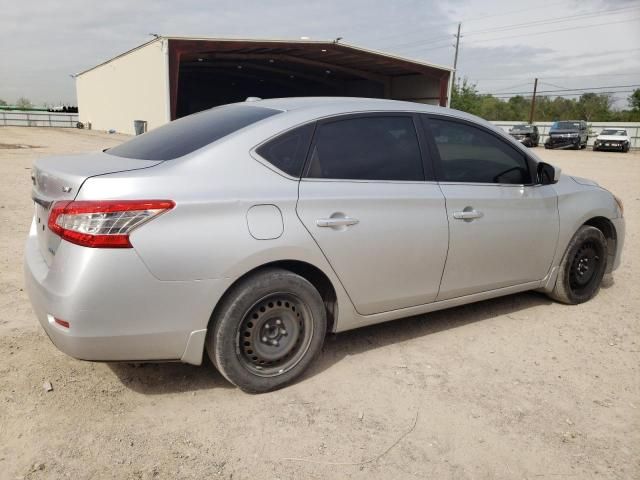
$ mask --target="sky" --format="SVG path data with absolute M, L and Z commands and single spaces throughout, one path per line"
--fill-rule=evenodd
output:
M 512 92 L 530 92 L 535 76 L 540 79 L 538 91 L 581 88 L 608 87 L 593 91 L 623 91 L 615 95 L 615 108 L 625 108 L 629 87 L 609 88 L 615 86 L 640 85 L 640 0 L 521 1 L 517 0 L 394 0 L 378 1 L 356 0 L 318 0 L 311 2 L 288 0 L 112 0 L 101 2 L 88 0 L 0 0 L 0 98 L 11 104 L 23 96 L 38 104 L 76 104 L 73 74 L 82 71 L 149 40 L 151 33 L 179 36 L 298 39 L 303 36 L 316 40 L 343 38 L 342 42 L 447 66 L 453 66 L 454 36 L 458 21 L 462 24 L 457 76 L 476 84 L 479 91 L 502 96 Z

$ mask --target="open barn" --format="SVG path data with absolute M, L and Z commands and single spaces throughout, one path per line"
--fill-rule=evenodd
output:
M 80 121 L 94 129 L 134 133 L 134 120 L 144 120 L 151 129 L 178 118 L 215 106 L 244 100 L 248 97 L 272 98 L 298 96 L 348 96 L 397 99 L 446 106 L 449 100 L 451 69 L 340 43 L 336 41 L 290 40 L 249 40 L 175 37 L 158 37 L 146 43 L 76 75 L 76 83 Z

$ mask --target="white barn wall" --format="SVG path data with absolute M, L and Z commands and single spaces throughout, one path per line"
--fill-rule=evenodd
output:
M 106 130 L 113 129 L 120 133 L 134 134 L 133 120 L 144 120 L 148 122 L 148 131 L 168 122 L 169 103 L 168 74 L 165 50 L 166 40 L 158 40 L 145 45 L 85 72 L 76 77 L 76 87 L 80 121 L 84 123 L 91 122 L 91 129 Z
M 419 75 L 414 75 L 410 76 L 403 76 L 391 79 L 391 99 L 405 100 L 409 99 L 416 102 L 434 105 L 439 105 L 439 100 L 433 97 L 439 97 L 440 84 L 439 80 Z

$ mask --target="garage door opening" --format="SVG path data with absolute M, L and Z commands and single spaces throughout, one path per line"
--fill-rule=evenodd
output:
M 193 40 L 169 39 L 169 68 L 171 119 L 178 118 L 219 105 L 242 101 L 249 97 L 271 98 L 299 96 L 348 96 L 397 99 L 446 105 L 450 71 L 432 66 L 335 43 L 305 41 L 301 42 L 267 41 Z

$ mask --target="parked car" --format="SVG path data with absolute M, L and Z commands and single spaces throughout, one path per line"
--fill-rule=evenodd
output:
M 544 145 L 546 149 L 554 148 L 568 148 L 581 149 L 587 146 L 589 130 L 586 122 L 582 120 L 571 120 L 569 121 L 559 121 L 552 124 L 548 137 Z
M 59 349 L 78 359 L 105 361 L 179 361 L 199 365 L 205 352 L 228 380 L 248 392 L 265 392 L 297 379 L 320 351 L 324 335 L 536 288 L 567 305 L 585 302 L 597 294 L 604 274 L 618 268 L 625 232 L 622 202 L 592 181 L 562 174 L 491 123 L 461 112 L 414 103 L 356 98 L 288 98 L 222 106 L 177 120 L 102 152 L 37 159 L 33 169 L 34 216 L 25 250 L 26 284 L 33 307 L 44 330 Z
M 594 151 L 603 150 L 610 150 L 628 152 L 631 144 L 631 140 L 625 129 L 603 129 L 594 142 L 593 149 Z
M 509 130 L 510 135 L 524 145 L 528 147 L 537 147 L 539 144 L 539 131 L 537 126 L 530 124 L 522 124 L 520 125 L 516 125 Z

